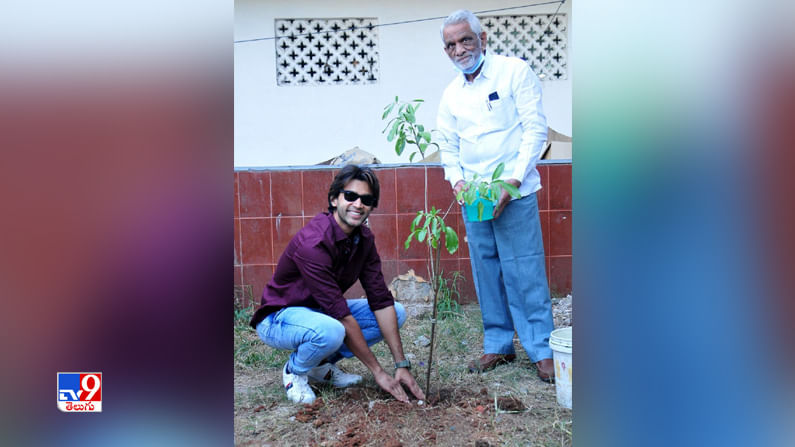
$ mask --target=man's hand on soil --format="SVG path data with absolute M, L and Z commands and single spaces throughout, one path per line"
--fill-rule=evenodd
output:
M 420 388 L 409 370 L 405 368 L 398 368 L 395 373 L 395 378 L 401 383 L 407 386 L 413 395 L 417 398 L 421 400 L 425 400 L 425 396 Z
M 375 381 L 382 389 L 388 392 L 399 401 L 408 403 L 409 400 L 399 381 L 391 376 L 383 370 L 378 373 L 374 374 Z

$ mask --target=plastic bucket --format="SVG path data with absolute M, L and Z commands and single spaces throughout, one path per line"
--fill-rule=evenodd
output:
M 561 406 L 572 409 L 572 388 L 573 384 L 572 377 L 572 352 L 573 348 L 571 327 L 557 329 L 552 331 L 550 335 L 549 345 L 553 352 L 553 359 L 555 371 L 555 377 L 557 401 Z
M 467 220 L 471 222 L 492 220 L 493 216 L 494 205 L 492 201 L 480 198 L 478 193 L 476 200 L 470 205 L 465 205 L 466 212 L 465 212 Z M 478 219 L 478 203 L 483 203 L 483 210 L 482 219 Z

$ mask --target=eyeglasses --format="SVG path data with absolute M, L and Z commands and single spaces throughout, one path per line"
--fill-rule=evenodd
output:
M 345 190 L 343 192 L 344 199 L 349 202 L 354 202 L 358 199 L 361 199 L 362 204 L 369 207 L 375 204 L 376 200 L 374 196 L 369 194 L 361 195 L 353 191 Z

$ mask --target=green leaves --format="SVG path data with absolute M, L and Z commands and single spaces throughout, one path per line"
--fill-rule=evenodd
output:
M 388 104 L 384 109 L 384 112 L 382 116 L 382 120 L 386 118 L 392 111 L 394 107 L 397 103 L 397 96 L 396 98 L 396 102 Z
M 411 234 L 410 233 L 404 244 L 405 250 L 409 250 L 408 249 L 410 246 L 411 241 L 415 234 L 413 231 Z
M 463 191 L 462 197 L 465 202 L 469 205 L 471 205 L 476 200 L 478 192 L 477 193 L 477 188 L 473 187 L 466 188 L 466 185 L 465 187 L 465 191 L 461 190 Z
M 446 225 L 443 217 L 439 215 L 439 210 L 432 206 L 431 211 L 418 211 L 417 215 L 411 225 L 410 233 L 404 244 L 406 251 L 410 246 L 412 240 L 416 240 L 421 243 L 424 243 L 434 249 L 438 248 L 442 237 L 444 236 L 445 242 L 445 247 L 451 255 L 457 251 L 459 244 L 457 235 L 454 229 Z
M 387 124 L 382 133 L 386 133 L 388 128 L 387 141 L 391 142 L 395 140 L 395 151 L 397 155 L 402 155 L 407 144 L 415 146 L 424 159 L 427 148 L 431 145 L 438 147 L 436 143 L 432 142 L 432 136 L 430 131 L 427 131 L 423 125 L 417 123 L 416 113 L 419 108 L 424 102 L 422 99 L 416 99 L 409 102 L 401 102 L 396 95 L 394 102 L 385 105 L 381 120 L 386 120 L 391 116 Z M 412 152 L 410 156 L 410 162 L 414 159 L 416 152 Z
M 504 170 L 504 163 L 500 162 L 502 163 L 499 163 L 494 172 L 492 176 L 492 181 L 499 179 L 499 178 L 502 174 Z
M 423 216 L 423 212 L 420 211 L 412 222 L 411 229 L 412 233 L 414 231 L 417 226 L 420 222 Z
M 397 140 L 395 146 L 395 150 L 398 155 L 401 155 L 404 150 L 406 142 L 406 135 L 401 131 L 400 135 Z
M 512 197 L 517 198 L 521 197 L 521 195 L 519 191 L 515 186 L 511 184 L 506 182 L 500 181 L 499 184 L 503 189 L 509 193 Z
M 456 252 L 458 248 L 459 244 L 458 238 L 456 232 L 450 227 L 446 226 L 444 227 L 445 235 L 445 242 L 446 248 L 451 255 Z
M 431 130 L 426 129 L 424 125 L 417 123 L 417 111 L 425 101 L 418 99 L 402 103 L 397 95 L 393 101 L 385 106 L 381 119 L 387 121 L 382 133 L 386 133 L 388 142 L 394 142 L 394 148 L 397 155 L 402 155 L 407 147 L 416 148 L 409 155 L 409 161 L 413 162 L 418 153 L 424 158 L 428 149 L 432 146 L 439 148 L 438 144 L 432 140 L 433 135 Z M 439 210 L 433 208 L 429 211 L 418 211 L 417 215 L 412 222 L 410 232 L 404 243 L 405 250 L 409 248 L 413 240 L 426 244 L 435 250 L 440 247 L 441 238 L 444 237 L 445 247 L 451 254 L 458 250 L 459 242 L 455 230 L 445 224 L 444 217 L 439 215 Z
M 387 137 L 387 140 L 391 142 L 395 137 L 397 133 L 400 126 L 400 122 L 396 120 L 392 120 L 393 124 L 392 125 L 389 133 Z M 389 127 L 389 125 L 386 126 Z
M 498 178 L 504 173 L 505 168 L 504 163 L 499 163 L 492 174 L 490 182 L 485 180 L 479 180 L 477 174 L 474 175 L 472 180 L 466 181 L 462 191 L 457 194 L 457 199 L 462 200 L 468 205 L 473 205 L 478 198 L 490 201 L 495 204 L 501 196 L 504 189 L 511 197 L 517 198 L 522 197 L 518 189 L 519 188 Z M 479 201 L 478 206 L 478 218 L 482 220 L 482 205 Z

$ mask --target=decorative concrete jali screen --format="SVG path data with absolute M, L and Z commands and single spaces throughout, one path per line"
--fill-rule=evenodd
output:
M 234 172 L 234 285 L 249 285 L 256 301 L 271 276 L 280 255 L 293 235 L 316 214 L 326 210 L 328 188 L 339 167 L 308 167 L 303 169 L 238 170 Z M 427 278 L 426 251 L 416 243 L 405 251 L 403 245 L 416 211 L 423 208 L 425 197 L 423 190 L 427 176 L 429 205 L 446 210 L 453 199 L 450 186 L 443 178 L 443 170 L 438 165 L 412 166 L 386 166 L 375 168 L 381 185 L 381 201 L 369 218 L 369 225 L 375 235 L 387 284 L 396 276 L 412 269 L 419 275 Z M 547 265 L 547 273 L 553 296 L 560 296 L 571 292 L 571 247 L 572 210 L 571 191 L 571 163 L 543 163 L 538 166 L 542 181 L 542 189 L 537 193 Z M 467 247 L 465 242 L 454 256 L 443 251 L 441 266 L 446 272 L 460 271 L 464 279 L 459 286 L 462 304 L 476 302 Z M 465 228 L 459 208 L 454 204 L 449 221 L 464 242 Z M 363 297 L 363 292 L 358 283 L 346 293 L 347 297 Z

